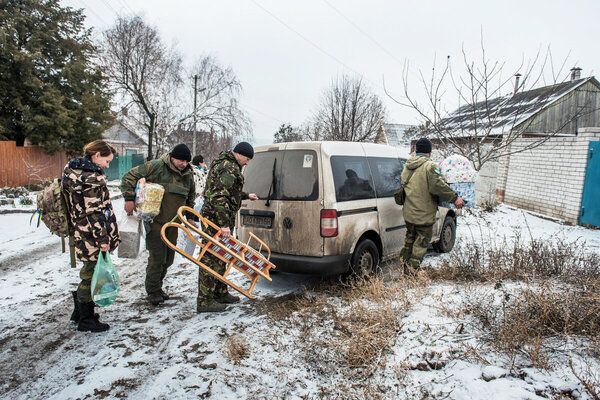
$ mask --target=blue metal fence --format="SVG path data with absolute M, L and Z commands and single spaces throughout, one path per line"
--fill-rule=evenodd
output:
M 582 225 L 590 225 L 600 227 L 600 200 L 600 141 L 595 141 L 589 143 L 588 158 L 580 214 L 579 223 Z

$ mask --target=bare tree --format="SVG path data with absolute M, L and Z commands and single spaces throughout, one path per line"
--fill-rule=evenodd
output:
M 551 67 L 551 84 L 556 84 L 563 75 L 566 58 L 557 72 L 553 66 L 550 50 L 542 57 L 540 52 L 528 63 L 523 62 L 507 76 L 505 72 L 505 63 L 488 59 L 482 39 L 481 46 L 481 58 L 478 62 L 470 59 L 463 48 L 463 71 L 455 75 L 449 55 L 440 72 L 436 69 L 435 60 L 431 75 L 428 79 L 420 71 L 419 76 L 424 101 L 420 102 L 414 94 L 409 92 L 409 69 L 406 63 L 403 74 L 403 86 L 404 97 L 399 100 L 390 95 L 386 89 L 386 94 L 397 103 L 415 110 L 421 119 L 418 136 L 427 136 L 439 143 L 443 153 L 460 153 L 472 162 L 477 171 L 487 162 L 497 160 L 504 156 L 536 147 L 544 143 L 551 137 L 564 132 L 564 128 L 583 114 L 590 111 L 588 106 L 581 104 L 564 118 L 550 131 L 538 136 L 526 147 L 515 150 L 510 145 L 527 131 L 532 121 L 527 119 L 534 110 L 555 100 L 551 95 L 544 97 L 544 93 L 533 92 L 532 89 L 542 84 L 546 84 L 547 68 Z M 449 101 L 457 104 L 455 110 L 449 112 L 446 105 Z
M 148 132 L 148 160 L 153 158 L 153 145 L 162 142 L 154 136 L 161 116 L 166 117 L 164 110 L 164 96 L 167 91 L 175 91 L 181 83 L 180 73 L 182 61 L 176 51 L 170 50 L 164 45 L 156 28 L 147 25 L 140 16 L 135 16 L 130 18 L 120 17 L 114 26 L 105 32 L 102 50 L 102 59 L 107 75 L 115 90 L 122 98 L 125 103 L 134 105 L 135 115 Z
M 302 132 L 298 127 L 294 127 L 290 124 L 282 124 L 279 129 L 274 135 L 274 143 L 280 143 L 298 141 L 304 141 L 304 136 Z
M 379 97 L 371 92 L 363 83 L 361 78 L 354 79 L 347 76 L 333 80 L 331 87 L 324 92 L 320 107 L 314 117 L 313 130 L 311 139 L 350 141 L 364 142 L 373 140 L 386 115 L 385 107 Z
M 192 79 L 196 76 L 196 94 L 197 98 L 195 112 L 197 123 L 197 129 L 204 131 L 224 131 L 232 139 L 251 136 L 250 120 L 239 104 L 239 97 L 242 92 L 242 86 L 231 67 L 222 67 L 213 56 L 202 56 L 193 66 L 191 71 Z M 193 109 L 192 113 L 188 115 L 187 120 L 195 114 Z

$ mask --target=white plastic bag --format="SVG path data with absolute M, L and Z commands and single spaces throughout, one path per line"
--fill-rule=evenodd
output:
M 121 243 L 118 247 L 118 258 L 136 258 L 139 254 L 140 243 L 142 234 L 142 221 L 135 214 L 130 216 L 124 213 L 119 221 L 118 226 L 121 239 Z

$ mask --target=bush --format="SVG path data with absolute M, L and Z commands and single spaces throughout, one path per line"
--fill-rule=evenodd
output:
M 30 197 L 26 196 L 22 196 L 20 199 L 20 204 L 23 205 L 33 205 L 33 201 Z

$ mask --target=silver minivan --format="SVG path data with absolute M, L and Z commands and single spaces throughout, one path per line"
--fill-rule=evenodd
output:
M 271 260 L 279 271 L 307 274 L 330 275 L 373 270 L 383 261 L 396 257 L 404 245 L 405 225 L 401 206 L 395 203 L 393 194 L 400 186 L 400 176 L 409 154 L 395 147 L 369 143 L 320 141 L 316 142 L 290 142 L 256 147 L 253 159 L 243 172 L 245 177 L 244 191 L 256 193 L 260 199 L 255 201 L 243 200 L 236 224 L 239 239 L 247 243 L 250 231 L 263 240 L 272 250 Z M 454 210 L 439 207 L 431 243 L 441 252 L 450 251 L 454 245 L 456 228 L 456 215 Z

